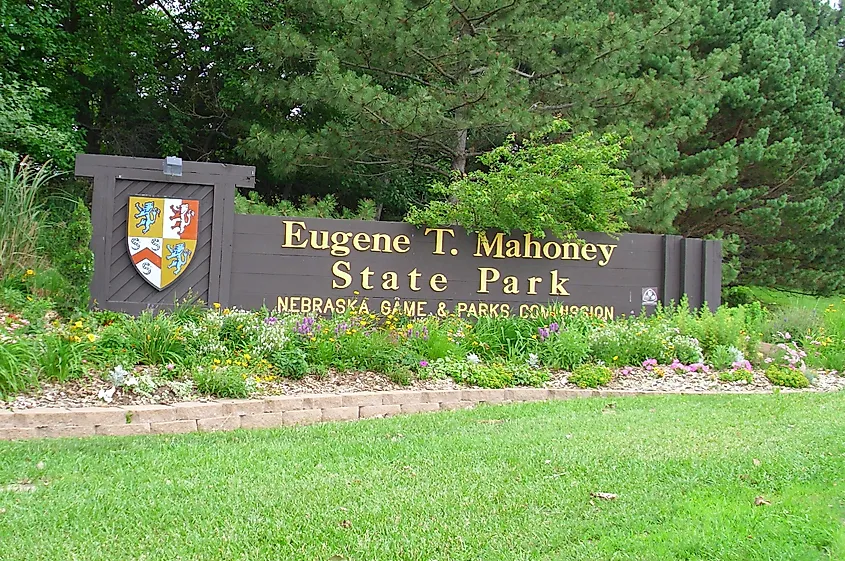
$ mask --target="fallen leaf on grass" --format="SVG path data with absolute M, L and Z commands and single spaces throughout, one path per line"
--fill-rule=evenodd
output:
M 770 505 L 771 503 L 763 498 L 762 496 L 757 496 L 754 502 L 755 506 L 757 506 Z
M 615 493 L 595 492 L 591 492 L 590 495 L 592 497 L 604 500 L 614 500 L 619 496 Z
M 36 486 L 27 480 L 22 481 L 17 483 L 9 484 L 4 487 L 0 489 L 1 490 L 9 492 L 32 492 L 36 491 Z
M 350 521 L 348 520 L 344 520 L 340 522 L 340 526 L 344 528 L 351 528 L 352 525 Z

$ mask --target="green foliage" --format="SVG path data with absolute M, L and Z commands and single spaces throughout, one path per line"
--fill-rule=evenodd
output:
M 405 366 L 397 366 L 397 367 L 387 372 L 387 377 L 394 383 L 401 386 L 409 386 L 414 378 L 414 374 L 412 370 Z
M 788 333 L 793 337 L 799 337 L 812 334 L 822 322 L 822 316 L 818 311 L 810 308 L 798 307 L 785 307 L 777 310 L 773 312 L 769 320 L 764 325 L 762 331 L 762 336 L 763 340 L 769 342 L 776 341 L 780 341 L 782 337 L 779 333 L 784 334 Z
M 59 286 L 52 289 L 47 295 L 62 306 L 61 311 L 65 312 L 86 307 L 88 303 L 88 289 L 93 273 L 93 254 L 89 248 L 92 235 L 92 226 L 90 213 L 86 205 L 81 201 L 76 201 L 68 214 L 57 213 L 47 217 L 40 244 L 50 264 L 64 280 Z
M 40 194 L 46 183 L 55 176 L 47 166 L 40 166 L 25 158 L 20 163 L 6 164 L 0 163 L 0 278 L 17 269 L 26 269 L 35 267 L 38 262 L 37 243 L 45 211 L 40 201 Z
M 200 393 L 222 398 L 244 398 L 248 397 L 251 391 L 244 372 L 240 368 L 234 367 L 220 367 L 222 368 L 201 369 L 194 373 L 193 378 L 197 389 Z
M 523 230 L 543 238 L 548 231 L 561 238 L 572 238 L 576 231 L 621 232 L 628 227 L 623 217 L 636 209 L 631 180 L 627 173 L 615 167 L 625 156 L 618 138 L 608 134 L 597 140 L 587 133 L 561 138 L 570 128 L 567 122 L 559 120 L 518 143 L 513 134 L 500 146 L 479 158 L 487 171 L 475 171 L 457 177 L 448 184 L 436 183 L 431 191 L 444 199 L 430 202 L 426 208 L 414 207 L 409 213 L 407 221 L 418 226 L 442 226 L 459 225 L 472 232 L 480 233 L 492 229 L 504 231 Z
M 708 358 L 711 365 L 718 370 L 724 370 L 729 368 L 736 362 L 743 360 L 744 356 L 736 347 L 723 345 L 718 345 L 713 348 Z
M 287 200 L 280 200 L 272 205 L 262 201 L 258 193 L 254 191 L 249 191 L 246 197 L 236 192 L 235 201 L 235 213 L 242 214 L 337 219 L 375 220 L 377 210 L 373 201 L 366 199 L 359 201 L 357 211 L 353 211 L 347 208 L 337 209 L 338 202 L 336 197 L 332 194 L 328 194 L 321 198 L 303 196 L 298 206 Z
M 771 365 L 765 371 L 766 378 L 773 384 L 779 386 L 795 388 L 804 388 L 809 387 L 810 383 L 806 375 L 799 370 L 790 368 Z
M 104 330 L 100 346 L 104 350 L 113 351 L 125 351 L 136 357 L 139 364 L 156 365 L 176 364 L 180 362 L 186 351 L 185 337 L 182 335 L 180 327 L 168 316 L 164 314 L 156 314 L 150 311 L 145 311 L 136 319 L 108 327 Z
M 568 378 L 569 382 L 574 384 L 581 388 L 597 388 L 609 384 L 612 378 L 612 371 L 606 366 L 594 364 L 582 364 L 574 369 Z
M 309 373 L 310 369 L 307 359 L 307 353 L 300 346 L 288 345 L 283 348 L 275 351 L 270 354 L 269 361 L 277 374 L 283 376 L 294 379 L 300 379 Z
M 53 160 L 63 170 L 72 167 L 74 155 L 82 149 L 82 140 L 80 132 L 74 130 L 74 121 L 67 114 L 61 115 L 51 110 L 50 97 L 50 90 L 35 83 L 26 85 L 16 81 L 7 82 L 0 71 L 0 164 L 10 165 L 24 155 L 28 155 L 39 161 Z
M 83 345 L 60 335 L 47 335 L 42 340 L 42 348 L 39 349 L 38 364 L 41 374 L 45 378 L 62 382 L 81 377 L 84 373 L 83 363 L 84 349 Z
M 37 352 L 29 342 L 19 339 L 5 339 L 0 339 L 0 397 L 22 391 L 35 384 L 37 379 L 32 367 L 37 357 Z
M 548 373 L 543 370 L 533 369 L 527 364 L 506 363 L 498 361 L 487 363 L 481 361 L 453 359 L 448 357 L 431 362 L 429 367 L 431 371 L 430 376 L 435 378 L 449 376 L 458 383 L 485 388 L 503 388 L 516 385 L 541 386 L 549 379 Z
M 726 370 L 719 373 L 719 380 L 728 383 L 745 382 L 749 384 L 753 383 L 753 374 L 748 370 L 741 368 L 736 368 L 738 369 Z
M 727 305 L 735 307 L 743 305 L 748 305 L 758 300 L 757 299 L 754 293 L 749 287 L 743 286 L 734 286 L 724 289 L 722 292 L 722 296 L 723 302 Z
M 578 330 L 565 328 L 552 334 L 538 345 L 538 357 L 543 364 L 551 368 L 566 370 L 570 371 L 584 362 L 590 355 L 590 343 L 588 337 Z

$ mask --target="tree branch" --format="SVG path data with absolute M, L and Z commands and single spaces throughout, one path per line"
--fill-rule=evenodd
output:
M 345 66 L 378 72 L 394 76 L 406 78 L 429 87 L 434 87 L 434 85 L 416 76 L 409 74 L 383 69 L 373 67 L 369 65 L 362 65 L 346 61 L 339 61 Z
M 470 21 L 480 24 L 489 19 L 500 12 L 508 9 L 512 7 L 516 4 L 516 0 L 514 0 L 509 4 L 493 10 L 483 15 L 470 18 L 469 17 Z
M 415 48 L 410 49 L 416 54 L 422 58 L 427 62 L 441 75 L 449 80 L 454 83 L 457 82 L 456 78 L 443 70 L 434 60 Z
M 453 1 L 452 6 L 458 13 L 465 24 L 469 27 L 470 31 L 469 35 L 473 36 L 477 35 L 477 31 L 474 25 L 470 19 L 466 15 L 466 10 L 461 10 L 457 5 L 457 3 Z

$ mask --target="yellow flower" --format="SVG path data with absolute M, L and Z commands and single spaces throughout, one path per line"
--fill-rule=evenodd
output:
M 83 326 L 83 324 L 81 320 L 77 320 L 73 325 L 74 328 L 81 329 Z
M 231 359 L 227 359 L 226 362 L 227 365 L 231 365 L 232 363 Z
M 31 269 L 27 269 L 25 273 L 26 276 L 31 276 L 35 275 L 35 272 Z
M 93 342 L 96 340 L 96 336 L 92 333 L 88 333 L 87 336 L 89 342 Z
M 219 309 L 221 308 L 221 304 L 217 302 L 214 302 L 213 304 L 213 308 L 215 309 Z
M 251 359 L 251 355 L 247 353 L 244 353 L 243 356 L 246 360 L 250 360 Z
M 222 363 L 221 362 L 220 359 L 216 359 L 216 358 L 213 360 L 214 364 L 218 365 Z
M 618 356 L 614 356 L 613 359 L 613 361 L 617 361 L 619 357 Z

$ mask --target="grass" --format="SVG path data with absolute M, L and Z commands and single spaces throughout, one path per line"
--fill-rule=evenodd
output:
M 838 305 L 842 303 L 843 295 L 837 295 L 826 297 L 820 297 L 789 292 L 765 287 L 749 286 L 749 288 L 757 299 L 766 306 L 782 308 L 787 307 L 796 307 L 817 310 L 821 313 L 829 304 Z
M 100 559 L 483 560 L 812 560 L 845 558 L 845 394 L 753 396 L 651 397 L 611 400 L 595 399 L 480 408 L 469 411 L 289 429 L 175 436 L 0 443 L 0 546 L 4 560 Z M 29 479 L 37 486 L 34 492 L 4 491 L 7 485 Z M 590 492 L 617 493 L 617 500 L 590 499 Z M 771 505 L 754 506 L 756 496 L 763 496 Z

